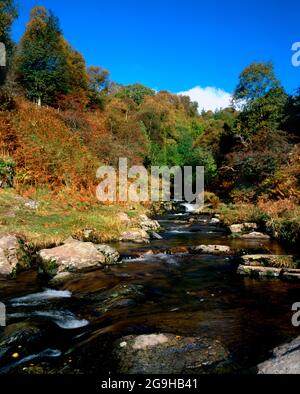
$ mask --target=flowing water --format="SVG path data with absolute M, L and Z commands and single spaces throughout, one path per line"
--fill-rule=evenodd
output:
M 123 256 L 123 264 L 106 270 L 78 275 L 57 289 L 51 289 L 43 277 L 34 272 L 23 273 L 15 280 L 0 282 L 0 300 L 6 304 L 8 325 L 23 322 L 35 329 L 31 337 L 25 336 L 16 349 L 12 348 L 0 361 L 0 373 L 21 372 L 30 367 L 35 372 L 86 373 L 114 371 L 114 364 L 111 358 L 112 345 L 115 340 L 129 334 L 161 333 L 171 333 L 182 336 L 207 337 L 220 340 L 231 354 L 232 371 L 247 371 L 268 357 L 268 352 L 282 342 L 299 335 L 299 330 L 291 325 L 292 304 L 300 301 L 299 284 L 273 280 L 259 280 L 241 277 L 236 274 L 237 262 L 234 258 L 202 255 L 192 255 L 178 252 L 172 255 L 164 253 L 166 249 L 205 244 L 216 244 L 229 245 L 234 249 L 257 252 L 261 250 L 276 254 L 284 254 L 284 250 L 274 241 L 241 240 L 229 238 L 226 230 L 215 224 L 209 224 L 209 218 L 204 217 L 195 223 L 189 222 L 192 214 L 169 214 L 159 219 L 164 231 L 162 240 L 152 241 L 150 245 L 114 244 Z M 12 358 L 12 353 L 18 353 L 18 360 Z M 157 254 L 145 253 L 151 249 Z

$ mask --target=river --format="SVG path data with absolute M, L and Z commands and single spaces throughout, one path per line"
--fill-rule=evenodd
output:
M 169 214 L 158 218 L 163 229 L 163 240 L 152 241 L 150 245 L 114 244 L 123 256 L 123 264 L 108 269 L 79 275 L 58 288 L 52 289 L 44 278 L 33 271 L 20 274 L 16 280 L 0 281 L 0 299 L 7 307 L 7 324 L 13 328 L 20 323 L 26 323 L 25 334 L 0 359 L 0 373 L 13 373 L 31 371 L 35 373 L 103 373 L 114 370 L 114 362 L 111 357 L 113 341 L 129 334 L 134 335 L 152 333 L 171 333 L 180 336 L 199 337 L 203 336 L 219 340 L 231 355 L 229 372 L 255 372 L 254 366 L 268 358 L 269 351 L 281 343 L 299 335 L 299 330 L 291 325 L 292 304 L 300 300 L 299 284 L 273 280 L 259 280 L 241 277 L 236 274 L 237 264 L 236 258 L 179 253 L 171 254 L 161 253 L 167 249 L 204 244 L 215 244 L 228 245 L 237 250 L 267 250 L 275 254 L 286 253 L 275 241 L 239 240 L 228 237 L 227 231 L 217 224 L 209 224 L 209 217 L 203 216 L 195 223 L 190 222 L 192 213 L 182 214 Z M 140 253 L 150 251 L 157 253 L 139 257 Z

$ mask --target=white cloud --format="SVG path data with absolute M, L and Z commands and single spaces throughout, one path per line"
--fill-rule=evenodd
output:
M 229 107 L 231 105 L 231 101 L 232 97 L 231 94 L 221 89 L 214 87 L 207 87 L 203 88 L 199 86 L 197 86 L 187 91 L 178 93 L 178 95 L 182 95 L 189 96 L 193 102 L 194 101 L 198 102 L 199 106 L 199 112 L 201 113 L 202 109 L 206 110 L 206 111 L 210 110 L 215 111 L 216 109 Z

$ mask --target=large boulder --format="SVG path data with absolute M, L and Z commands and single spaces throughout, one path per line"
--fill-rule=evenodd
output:
M 149 243 L 150 241 L 150 237 L 146 230 L 140 229 L 132 229 L 127 231 L 126 231 L 121 234 L 120 241 L 124 242 L 143 243 Z
M 258 374 L 300 374 L 300 336 L 294 340 L 286 344 L 282 345 L 278 347 L 273 350 L 273 357 L 266 361 L 258 365 Z
M 229 246 L 221 245 L 199 245 L 201 246 L 196 246 L 191 248 L 190 250 L 192 254 L 201 254 L 220 255 L 227 255 L 231 253 L 231 250 Z
M 128 336 L 121 339 L 116 342 L 113 354 L 117 364 L 116 368 L 118 373 L 139 374 L 172 374 L 195 373 L 217 373 L 225 370 L 229 358 L 229 354 L 219 341 L 203 338 L 183 337 L 170 334 L 149 334 L 151 335 Z
M 44 249 L 38 252 L 38 255 L 41 261 L 44 271 L 51 276 L 54 276 L 63 272 L 87 272 L 102 268 L 106 265 L 118 262 L 119 258 L 119 253 L 112 248 L 105 245 L 97 245 L 89 242 L 85 242 L 69 239 L 64 245 L 50 249 Z
M 150 219 L 147 215 L 140 215 L 139 218 L 140 227 L 145 231 L 152 231 L 156 232 L 156 231 L 160 230 L 160 226 L 158 222 L 158 221 Z
M 242 265 L 251 266 L 271 267 L 280 268 L 296 268 L 297 264 L 298 263 L 294 262 L 294 259 L 292 255 L 272 255 L 262 254 L 259 254 L 255 255 L 246 255 L 241 257 L 242 261 Z
M 24 248 L 20 239 L 13 235 L 5 235 L 0 237 L 0 276 L 13 276 L 20 270 L 26 269 L 30 267 L 29 261 L 29 257 Z
M 249 231 L 252 231 L 257 230 L 258 227 L 256 223 L 244 223 L 240 224 L 234 224 L 229 227 L 231 232 L 231 233 L 235 234 L 242 233 Z

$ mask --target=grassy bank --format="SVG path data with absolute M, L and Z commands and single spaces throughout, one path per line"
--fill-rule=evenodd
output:
M 19 235 L 34 247 L 38 248 L 50 245 L 62 243 L 69 236 L 81 237 L 86 230 L 92 230 L 90 236 L 92 241 L 99 242 L 110 242 L 118 239 L 122 231 L 126 229 L 125 225 L 121 222 L 117 215 L 120 212 L 126 212 L 133 220 L 133 224 L 135 218 L 144 211 L 143 207 L 136 206 L 134 207 L 110 206 L 101 205 L 96 203 L 74 201 L 71 196 L 65 195 L 61 199 L 59 195 L 53 195 L 46 190 L 40 190 L 36 192 L 34 198 L 39 204 L 37 209 L 32 209 L 26 206 L 26 202 L 31 201 L 26 198 L 22 197 L 12 189 L 0 189 L 0 233 L 11 233 Z
M 295 247 L 300 241 L 300 207 L 291 200 L 279 200 L 281 201 L 267 202 L 262 202 L 256 205 L 252 204 L 230 204 L 228 205 L 222 204 L 219 209 L 223 223 L 228 226 L 237 223 L 254 222 L 258 224 L 261 230 L 266 231 L 271 236 L 281 242 Z

